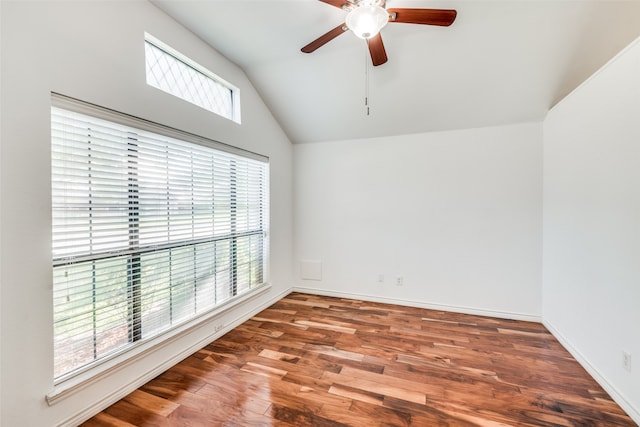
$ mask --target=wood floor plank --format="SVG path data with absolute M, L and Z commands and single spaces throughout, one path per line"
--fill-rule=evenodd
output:
M 161 416 L 166 417 L 181 405 L 170 401 L 138 389 L 133 392 L 123 399 L 124 400 L 140 408 L 142 408 Z
M 178 426 L 352 426 L 373 427 L 444 426 L 467 427 L 568 427 L 579 426 L 608 427 L 636 425 L 541 324 L 339 298 L 293 293 L 203 348 L 84 423 L 83 427 Z
M 84 427 L 136 427 L 136 426 L 127 422 L 121 420 L 105 412 L 101 412 L 91 419 L 83 424 Z
M 125 398 L 106 409 L 104 412 L 114 418 L 127 423 L 140 427 L 166 427 L 171 425 L 167 418 L 141 407 L 128 402 Z
M 354 373 L 346 374 L 339 374 L 327 373 L 325 379 L 332 381 L 334 385 L 344 386 L 345 385 L 370 393 L 377 393 L 383 396 L 390 396 L 399 399 L 420 404 L 426 404 L 427 397 L 425 392 L 415 390 L 416 387 L 409 381 L 401 383 L 398 381 L 391 381 L 387 378 L 371 379 L 361 378 Z M 403 386 L 410 386 L 408 389 Z

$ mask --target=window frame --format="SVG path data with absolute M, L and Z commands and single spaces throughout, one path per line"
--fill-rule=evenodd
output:
M 47 401 L 51 404 L 68 391 L 93 378 L 97 378 L 120 365 L 134 360 L 151 349 L 170 341 L 209 320 L 232 308 L 246 300 L 260 294 L 270 287 L 269 278 L 269 159 L 265 156 L 152 122 L 62 95 L 52 92 L 51 99 L 52 107 L 87 115 L 118 124 L 154 133 L 171 138 L 259 161 L 266 163 L 266 187 L 264 215 L 264 251 L 260 254 L 263 258 L 262 283 L 238 295 L 237 293 L 225 301 L 191 317 L 187 321 L 176 324 L 147 339 L 140 339 L 108 355 L 54 379 L 56 390 L 47 396 Z M 215 328 L 214 334 L 222 329 L 225 325 L 220 325 Z

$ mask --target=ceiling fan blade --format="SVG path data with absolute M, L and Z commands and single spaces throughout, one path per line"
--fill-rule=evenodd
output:
M 347 29 L 346 25 L 342 24 L 340 25 L 321 36 L 302 48 L 301 51 L 305 53 L 310 53 L 332 40 L 338 36 L 344 33 Z
M 347 6 L 351 4 L 346 0 L 320 0 L 320 1 L 325 3 L 336 7 L 342 9 L 345 5 Z
M 383 42 L 379 32 L 377 35 L 367 40 L 368 45 L 373 65 L 376 66 L 381 65 L 387 62 L 387 57 Z
M 441 9 L 421 9 L 399 8 L 392 8 L 387 10 L 390 14 L 390 18 L 389 22 L 409 23 L 418 24 L 444 26 L 448 26 L 452 24 L 457 16 L 457 10 Z

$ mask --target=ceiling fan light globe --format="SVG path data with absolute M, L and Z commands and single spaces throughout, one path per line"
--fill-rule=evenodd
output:
M 376 5 L 366 5 L 364 6 L 360 6 L 352 10 L 346 17 L 345 23 L 350 30 L 357 36 L 363 39 L 368 39 L 377 35 L 384 26 L 388 23 L 389 15 L 385 9 Z

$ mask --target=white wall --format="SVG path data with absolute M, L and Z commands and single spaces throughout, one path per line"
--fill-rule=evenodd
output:
M 322 261 L 322 281 L 303 280 L 297 270 L 297 287 L 326 294 L 360 296 L 373 299 L 508 317 L 540 319 L 541 305 L 542 125 L 538 123 L 373 139 L 295 145 L 294 150 L 294 261 Z M 395 286 L 395 276 L 404 276 L 404 286 Z M 384 275 L 384 283 L 377 282 L 380 274 Z
M 0 287 L 0 426 L 2 423 L 2 412 L 3 412 L 1 403 L 2 401 L 2 353 L 3 349 L 2 342 L 2 317 L 1 313 L 2 301 L 2 297 L 1 284 Z M 3 33 L 0 29 L 0 98 L 2 93 L 2 86 L 4 81 L 2 77 L 3 69 L 2 49 L 3 43 L 2 41 Z M 2 127 L 3 119 L 3 102 L 0 100 L 0 166 L 2 163 L 2 145 L 3 125 Z M 2 228 L 0 225 L 0 285 L 1 283 L 2 271 L 1 252 L 2 232 Z M 0 26 L 2 23 L 3 10 L 2 1 L 0 1 Z M 1 207 L 2 203 L 0 196 L 0 224 L 2 224 L 2 211 Z M 0 188 L 2 188 L 2 175 L 0 172 Z
M 52 426 L 68 420 L 94 404 L 103 405 L 146 372 L 211 335 L 212 322 L 133 364 L 114 372 L 99 383 L 48 406 L 44 397 L 53 387 L 52 347 L 50 195 L 50 91 L 56 92 L 171 126 L 269 156 L 271 160 L 271 290 L 215 320 L 216 324 L 230 324 L 289 290 L 292 284 L 292 151 L 290 143 L 242 71 L 146 1 L 2 2 L 1 27 L 1 62 L 0 205 L 0 301 L 2 402 L 0 423 L 4 426 Z M 241 126 L 145 85 L 143 37 L 145 30 L 240 87 L 242 99 L 242 124 Z
M 636 41 L 553 109 L 544 122 L 544 181 L 543 312 L 544 322 L 588 370 L 640 424 L 640 119 L 640 42 Z M 624 371 L 622 361 L 622 350 L 631 352 L 635 359 L 631 372 Z

